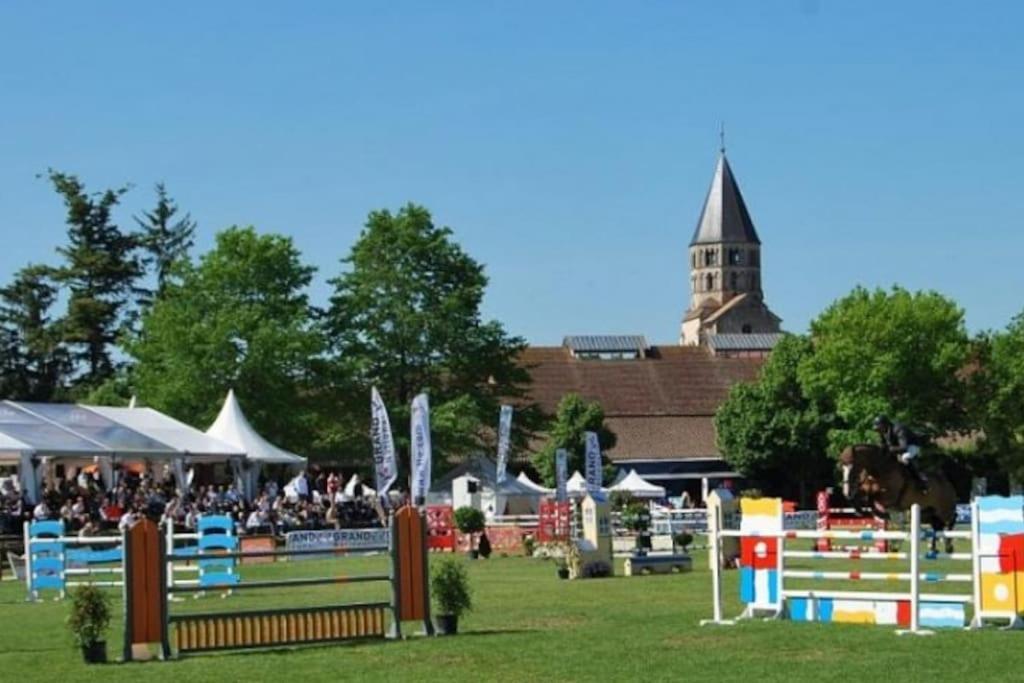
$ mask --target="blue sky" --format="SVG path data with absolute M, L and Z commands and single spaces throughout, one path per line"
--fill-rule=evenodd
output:
M 158 179 L 201 224 L 200 250 L 224 227 L 239 223 L 290 235 L 319 273 L 311 295 L 320 303 L 370 209 L 420 202 L 482 263 L 492 278 L 484 311 L 533 343 L 558 343 L 566 333 L 642 333 L 655 342 L 674 342 L 688 297 L 685 253 L 714 167 L 720 122 L 725 120 L 729 156 L 763 242 L 765 297 L 789 330 L 802 331 L 817 313 L 856 284 L 936 289 L 962 304 L 971 330 L 1001 327 L 1024 308 L 1023 137 L 1024 3 L 846 2 L 803 0 L 734 2 L 476 2 L 2 3 L 0 16 L 0 281 L 29 261 L 52 261 L 65 232 L 60 203 L 37 174 L 50 167 L 77 173 L 94 189 L 131 182 L 121 221 L 149 204 Z

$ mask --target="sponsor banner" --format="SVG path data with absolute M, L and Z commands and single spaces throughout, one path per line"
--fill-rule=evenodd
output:
M 555 457 L 556 487 L 556 500 L 560 502 L 564 502 L 568 499 L 567 492 L 567 464 L 568 454 L 566 449 L 561 448 L 556 450 Z
M 498 435 L 497 469 L 496 480 L 498 484 L 504 483 L 507 477 L 507 466 L 510 447 L 510 440 L 513 411 L 513 407 L 509 405 L 502 405 L 500 411 Z
M 375 469 L 375 481 L 377 492 L 383 502 L 387 500 L 387 491 L 397 478 L 397 468 L 395 448 L 387 410 L 379 393 L 374 386 L 371 393 L 371 437 Z
M 601 454 L 598 436 L 596 433 L 587 431 L 585 434 L 585 478 L 587 491 L 592 497 L 599 494 L 602 486 L 603 480 L 601 462 Z
M 324 550 L 326 554 L 338 552 L 345 552 L 378 550 L 382 551 L 387 549 L 390 537 L 389 529 L 379 528 L 368 528 L 366 529 L 337 529 L 287 532 L 286 537 L 286 550 Z M 316 558 L 318 555 L 300 555 L 288 558 L 293 561 L 299 559 Z
M 431 479 L 431 445 L 429 419 L 429 407 L 427 394 L 420 394 L 413 399 L 411 410 L 411 458 L 412 480 L 411 490 L 413 503 L 417 504 L 421 501 L 425 501 L 430 487 Z

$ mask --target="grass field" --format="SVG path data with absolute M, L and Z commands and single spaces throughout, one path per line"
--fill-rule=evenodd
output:
M 380 641 L 285 650 L 194 656 L 180 661 L 84 666 L 64 627 L 65 602 L 25 603 L 23 584 L 0 582 L 0 682 L 125 681 L 318 681 L 322 680 L 489 681 L 697 680 L 802 681 L 1024 681 L 1024 632 L 980 632 L 944 631 L 930 637 L 898 637 L 887 627 L 748 622 L 736 627 L 699 627 L 699 620 L 710 616 L 710 580 L 704 555 L 698 554 L 692 574 L 560 582 L 550 561 L 515 557 L 469 562 L 476 606 L 460 625 L 463 634 L 452 638 L 409 637 L 405 642 Z M 356 585 L 241 592 L 225 599 L 209 596 L 172 604 L 172 612 L 334 603 L 382 596 L 382 587 Z M 383 570 L 384 557 L 333 561 L 319 560 L 243 568 L 243 577 L 261 578 L 353 574 Z M 112 658 L 120 657 L 120 598 L 113 603 L 119 618 L 107 641 Z M 727 614 L 738 613 L 735 572 L 726 577 Z M 964 572 L 962 564 L 935 569 Z M 880 589 L 898 590 L 900 585 L 873 584 Z

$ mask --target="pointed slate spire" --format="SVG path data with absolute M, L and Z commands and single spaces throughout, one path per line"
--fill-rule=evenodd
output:
M 708 194 L 690 245 L 730 242 L 761 244 L 723 149 L 719 158 Z

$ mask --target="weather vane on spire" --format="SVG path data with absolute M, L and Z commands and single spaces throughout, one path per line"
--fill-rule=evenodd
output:
M 724 121 L 720 123 L 720 152 L 723 156 L 726 150 L 725 143 L 725 130 Z

